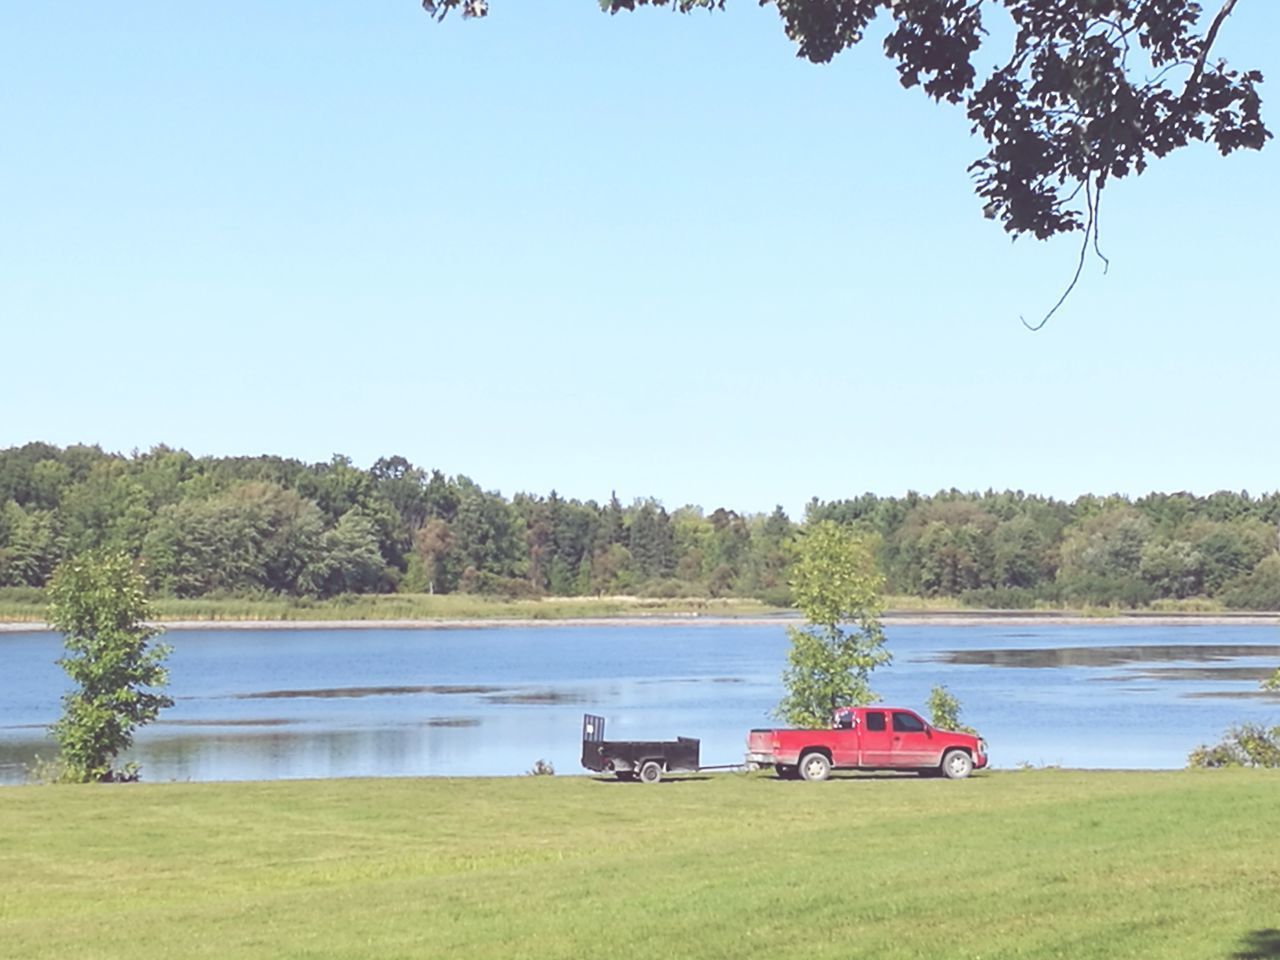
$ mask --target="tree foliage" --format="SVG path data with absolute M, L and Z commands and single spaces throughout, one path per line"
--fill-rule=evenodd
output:
M 1280 609 L 1280 556 L 1277 552 L 1277 527 L 1280 523 L 1280 495 L 1219 492 L 1203 498 L 1184 494 L 1152 494 L 1132 502 L 1126 498 L 1084 496 L 1070 503 L 1014 492 L 963 493 L 951 490 L 928 497 L 910 493 L 901 498 L 864 497 L 809 505 L 808 520 L 831 519 L 881 536 L 880 558 L 891 592 L 929 597 L 958 597 L 977 607 L 1030 607 L 1039 604 L 1096 605 L 1126 607 L 1211 598 L 1227 606 L 1254 609 Z
M 873 550 L 863 537 L 828 520 L 813 525 L 799 541 L 797 559 L 792 570 L 791 589 L 797 606 L 808 622 L 802 627 L 788 627 L 791 646 L 783 678 L 785 694 L 774 713 L 785 722 L 796 727 L 822 727 L 830 724 L 833 706 L 874 702 L 877 698 L 868 683 L 872 670 L 891 661 L 879 619 L 883 578 L 877 569 Z
M 1201 745 L 1191 752 L 1188 758 L 1188 766 L 1210 768 L 1241 767 L 1280 768 L 1280 726 L 1269 728 L 1253 723 L 1244 723 L 1231 728 L 1218 744 L 1211 746 Z
M 242 596 L 327 597 L 345 593 L 470 592 L 506 596 L 632 594 L 644 597 L 752 597 L 788 605 L 798 531 L 828 520 L 867 538 L 890 594 L 952 599 L 973 607 L 1198 605 L 1280 610 L 1280 493 L 1153 494 L 1139 498 L 1082 496 L 1071 503 L 1015 491 L 872 494 L 808 505 L 803 526 L 780 508 L 756 515 L 724 505 L 708 512 L 690 504 L 673 509 L 652 498 L 584 500 L 522 492 L 508 498 L 467 477 L 416 466 L 401 456 L 384 457 L 365 470 L 341 456 L 314 465 L 277 457 L 197 458 L 167 447 L 123 457 L 94 448 L 32 444 L 0 451 L 0 587 L 43 588 L 58 563 L 91 550 L 121 551 L 139 560 L 153 592 L 173 597 Z
M 137 779 L 135 763 L 116 770 L 116 758 L 131 746 L 135 729 L 155 719 L 163 708 L 173 705 L 173 700 L 159 691 L 168 681 L 163 662 L 170 648 L 148 643 L 159 631 L 146 625 L 147 605 L 144 581 L 132 560 L 123 553 L 104 553 L 72 559 L 59 566 L 50 586 L 50 623 L 63 634 L 67 655 L 57 661 L 76 686 L 62 698 L 63 714 L 51 730 L 59 746 L 63 778 L 77 783 Z
M 975 735 L 977 731 L 961 722 L 961 702 L 943 685 L 936 685 L 931 691 L 926 703 L 930 713 L 930 719 L 933 726 L 943 730 L 961 732 Z
M 1043 239 L 1062 232 L 1084 231 L 1085 244 L 1096 242 L 1100 193 L 1111 180 L 1142 172 L 1150 162 L 1194 141 L 1211 142 L 1224 156 L 1240 148 L 1260 149 L 1271 136 L 1261 118 L 1258 88 L 1264 78 L 1258 70 L 1237 71 L 1212 55 L 1222 27 L 1238 0 L 1224 0 L 1210 18 L 1195 0 L 759 0 L 775 7 L 799 57 L 822 64 L 861 42 L 879 16 L 890 20 L 883 46 L 905 88 L 918 86 L 932 99 L 963 106 L 974 130 L 986 140 L 989 151 L 970 166 L 987 217 L 999 220 L 1007 232 Z M 667 7 L 683 12 L 723 8 L 726 0 L 599 0 L 611 14 L 644 6 Z M 423 0 L 424 9 L 440 18 L 456 8 L 466 16 L 486 16 L 486 0 Z M 1012 28 L 1012 49 L 992 51 L 1000 31 L 988 31 L 986 17 L 1001 10 Z
M 1232 727 L 1218 744 L 1211 746 L 1202 744 L 1193 750 L 1188 758 L 1188 766 L 1209 768 L 1242 767 L 1280 768 L 1280 725 L 1270 728 L 1254 723 L 1242 723 Z M 1261 682 L 1260 688 L 1267 693 L 1280 693 L 1280 668 Z

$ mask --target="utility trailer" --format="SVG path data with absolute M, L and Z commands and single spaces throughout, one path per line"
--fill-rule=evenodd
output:
M 582 765 L 589 770 L 615 774 L 619 780 L 639 780 L 644 783 L 658 783 L 666 772 L 693 772 L 699 770 L 700 739 L 680 737 L 673 741 L 608 741 L 604 740 L 605 722 L 603 717 L 587 714 L 583 718 L 582 739 Z

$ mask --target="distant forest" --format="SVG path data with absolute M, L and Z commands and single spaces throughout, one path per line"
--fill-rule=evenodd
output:
M 654 499 L 596 502 L 520 493 L 509 499 L 467 478 L 418 467 L 401 456 L 386 457 L 364 471 L 342 455 L 316 465 L 274 456 L 201 458 L 165 446 L 123 457 L 92 446 L 59 447 L 35 443 L 0 451 L 0 587 L 43 587 L 60 560 L 91 548 L 117 548 L 140 558 L 153 588 L 162 595 L 180 597 L 285 595 L 322 598 L 348 593 L 469 593 L 509 597 L 634 594 L 647 597 L 740 596 L 786 605 L 789 563 L 804 523 L 830 519 L 873 536 L 890 595 L 945 598 L 980 607 L 1188 605 L 1198 599 L 1234 609 L 1280 609 L 1280 493 L 1151 494 L 1133 501 L 1121 496 L 1086 496 L 1067 502 L 1019 492 L 945 492 L 810 502 L 801 524 L 778 508 L 767 515 L 685 506 L 670 511 Z

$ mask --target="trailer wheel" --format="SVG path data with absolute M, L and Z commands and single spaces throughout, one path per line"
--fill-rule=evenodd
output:
M 816 752 L 807 754 L 801 758 L 799 769 L 801 775 L 806 781 L 815 782 L 821 782 L 828 779 L 831 771 L 831 764 L 825 755 Z
M 790 780 L 799 779 L 800 775 L 799 768 L 793 765 L 779 764 L 775 764 L 775 770 L 776 774 L 779 779 Z
M 635 773 L 630 771 L 616 771 L 615 774 L 616 778 L 621 781 L 635 781 Z
M 651 760 L 643 763 L 639 770 L 639 778 L 641 782 L 648 784 L 658 783 L 662 777 L 662 769 L 659 763 Z
M 951 750 L 944 756 L 941 767 L 943 775 L 949 779 L 957 780 L 967 778 L 973 770 L 973 761 L 969 754 L 962 750 Z

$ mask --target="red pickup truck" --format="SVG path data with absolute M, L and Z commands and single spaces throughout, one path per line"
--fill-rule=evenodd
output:
M 987 744 L 979 737 L 935 728 L 910 709 L 878 706 L 836 708 L 831 729 L 755 729 L 748 734 L 746 763 L 757 768 L 772 765 L 780 777 L 825 781 L 833 769 L 906 770 L 960 779 L 987 765 Z

